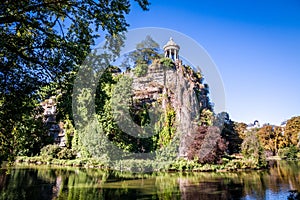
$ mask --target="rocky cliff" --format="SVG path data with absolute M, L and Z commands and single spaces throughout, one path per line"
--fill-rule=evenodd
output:
M 176 113 L 176 129 L 180 134 L 179 157 L 186 157 L 188 147 L 189 139 L 194 130 L 200 122 L 200 113 L 205 108 L 211 110 L 211 107 L 208 96 L 208 89 L 207 85 L 203 84 L 203 79 L 200 72 L 195 72 L 191 67 L 183 65 L 179 60 L 172 66 L 166 66 L 162 63 L 158 62 L 153 62 L 148 68 L 147 74 L 138 78 L 132 71 L 130 75 L 133 79 L 132 87 L 134 92 L 133 99 L 134 102 L 147 103 L 159 102 L 164 110 L 166 110 L 167 105 L 172 107 Z

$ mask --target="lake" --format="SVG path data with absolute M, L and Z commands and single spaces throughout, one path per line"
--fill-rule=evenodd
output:
M 257 171 L 219 172 L 172 173 L 132 174 L 127 172 L 123 172 L 95 169 L 73 168 L 42 166 L 23 166 L 0 169 L 0 199 L 31 199 L 55 200 L 90 199 L 182 199 L 186 200 L 193 199 L 209 200 L 222 199 L 243 199 L 247 200 L 258 199 L 298 199 L 299 195 L 297 191 L 300 191 L 300 162 L 275 161 L 270 163 L 270 169 Z

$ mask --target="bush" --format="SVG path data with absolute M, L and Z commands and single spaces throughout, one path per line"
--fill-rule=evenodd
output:
M 42 157 L 47 158 L 57 158 L 58 153 L 62 150 L 61 147 L 55 144 L 51 144 L 49 145 L 48 145 L 42 148 L 40 154 Z
M 63 148 L 62 150 L 58 152 L 57 157 L 59 159 L 65 159 L 69 160 L 77 158 L 76 157 L 76 152 L 74 150 L 66 148 Z
M 297 148 L 298 147 L 293 146 L 289 146 L 291 147 L 288 147 L 281 149 L 278 150 L 278 154 L 281 158 L 289 160 L 295 160 L 297 159 L 297 155 L 299 151 Z
M 259 169 L 262 167 L 256 164 L 258 163 L 255 160 L 251 159 L 247 159 L 243 158 L 245 159 L 235 159 L 228 162 L 225 166 L 226 169 L 229 170 L 247 169 Z
M 174 61 L 173 63 L 172 59 L 168 58 L 161 58 L 160 61 L 161 64 L 166 67 L 170 67 L 170 68 L 174 67 Z
M 267 163 L 266 162 L 265 153 L 263 148 L 260 143 L 256 133 L 255 131 L 250 131 L 248 132 L 247 132 L 241 147 L 242 153 L 245 159 L 249 159 L 253 161 L 254 163 L 255 164 L 251 163 L 252 167 L 253 168 L 257 168 L 266 167 Z M 252 166 L 255 165 L 256 165 L 256 167 Z
M 188 155 L 187 155 L 189 160 L 192 160 L 197 157 L 198 158 L 198 162 L 202 164 L 207 163 L 218 163 L 218 164 L 222 163 L 222 157 L 225 153 L 227 146 L 225 140 L 221 137 L 221 133 L 219 128 L 214 126 L 208 127 L 202 126 L 199 126 L 196 131 L 195 129 L 194 137 L 189 145 L 188 147 L 187 145 L 188 151 Z
M 155 165 L 155 161 L 151 160 L 141 159 L 125 159 L 127 160 L 122 160 L 118 161 L 115 166 L 116 166 L 115 170 L 125 171 L 138 172 L 148 172 L 153 170 L 154 169 L 153 166 Z
M 135 68 L 134 69 L 134 74 L 138 77 L 145 76 L 147 74 L 148 70 L 148 65 L 146 64 L 137 64 Z

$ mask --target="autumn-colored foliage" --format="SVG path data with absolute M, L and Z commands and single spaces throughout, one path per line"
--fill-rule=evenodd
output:
M 257 135 L 260 142 L 267 154 L 267 156 L 273 155 L 277 155 L 278 154 L 278 150 L 289 147 L 294 146 L 299 148 L 299 144 L 300 124 L 300 117 L 293 117 L 287 121 L 286 127 L 275 126 L 269 125 L 264 126 L 257 131 Z
M 240 122 L 234 122 L 234 130 L 241 139 L 244 139 L 245 137 L 245 133 L 247 126 L 247 124 Z
M 224 154 L 227 148 L 225 141 L 221 136 L 221 132 L 219 128 L 215 126 L 206 127 L 204 126 L 199 126 L 196 131 L 193 135 L 193 138 L 189 147 L 188 156 L 189 159 L 193 159 L 197 158 L 199 163 L 219 163 L 221 162 L 221 158 Z
M 279 144 L 275 141 L 277 141 L 278 137 L 276 137 L 276 135 L 274 131 L 274 127 L 269 125 L 267 126 L 265 126 L 258 130 L 257 135 L 261 144 L 263 147 L 265 151 L 269 152 L 269 154 L 273 155 L 276 151 L 277 149 L 277 145 L 275 144 Z
M 292 145 L 297 146 L 299 147 L 299 143 L 300 127 L 300 116 L 296 117 L 294 117 L 288 120 L 286 126 L 284 133 L 285 138 L 286 142 L 287 143 Z

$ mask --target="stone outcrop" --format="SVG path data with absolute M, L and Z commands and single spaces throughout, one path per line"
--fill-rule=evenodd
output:
M 60 145 L 58 146 L 64 147 L 66 146 L 65 137 L 65 133 L 63 128 L 63 124 L 62 122 L 58 123 L 56 119 L 57 112 L 56 101 L 54 96 L 53 96 L 41 103 L 42 108 L 43 106 L 44 111 L 43 116 L 44 114 L 44 122 L 46 126 L 48 129 L 48 135 L 54 138 L 54 143 Z
M 202 82 L 201 74 L 194 71 L 189 67 L 184 65 L 178 60 L 173 67 L 168 67 L 158 62 L 155 62 L 148 67 L 148 72 L 145 76 L 137 77 L 132 72 L 129 74 L 133 79 L 132 87 L 134 95 L 132 100 L 145 103 L 150 103 L 159 101 L 162 105 L 162 109 L 166 109 L 166 105 L 171 105 L 175 111 L 177 124 L 176 130 L 180 132 L 179 157 L 187 157 L 187 147 L 188 140 L 199 122 L 200 113 L 203 108 L 211 109 L 208 96 L 208 89 Z

